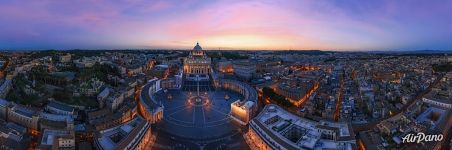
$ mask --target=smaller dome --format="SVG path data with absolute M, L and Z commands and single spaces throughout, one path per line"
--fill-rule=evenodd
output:
M 197 42 L 196 46 L 192 49 L 194 50 L 202 50 L 202 49 L 198 42 Z

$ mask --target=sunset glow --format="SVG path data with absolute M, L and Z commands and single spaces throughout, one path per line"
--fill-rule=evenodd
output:
M 450 27 L 452 15 L 452 2 L 444 0 L 428 1 L 393 1 L 389 0 L 377 1 L 334 1 L 286 0 L 282 1 L 266 0 L 239 1 L 233 0 L 208 1 L 192 0 L 121 0 L 117 1 L 99 0 L 63 1 L 39 0 L 41 1 L 0 1 L 0 49 L 120 49 L 124 48 L 143 49 L 183 49 L 190 48 L 197 40 L 207 49 L 258 49 L 269 50 L 274 49 L 281 50 L 288 49 L 353 50 L 408 50 L 431 49 L 445 50 L 452 49 L 452 31 Z

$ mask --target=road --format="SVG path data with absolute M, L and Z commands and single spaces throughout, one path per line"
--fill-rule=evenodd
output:
M 337 122 L 339 120 L 340 110 L 342 102 L 344 90 L 344 86 L 345 82 L 344 84 L 345 77 L 343 76 L 346 76 L 342 74 L 340 78 L 340 87 L 338 97 L 336 103 L 336 107 L 334 115 L 334 120 Z

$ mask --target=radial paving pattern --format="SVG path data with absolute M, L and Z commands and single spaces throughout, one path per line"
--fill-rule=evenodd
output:
M 229 135 L 237 131 L 238 128 L 229 120 L 230 104 L 234 101 L 242 97 L 238 94 L 233 92 L 220 90 L 202 93 L 201 92 L 199 98 L 193 93 L 177 90 L 170 90 L 166 92 L 162 91 L 155 94 L 156 100 L 164 105 L 164 120 L 158 124 L 159 127 L 168 132 L 177 136 L 192 139 L 214 139 Z

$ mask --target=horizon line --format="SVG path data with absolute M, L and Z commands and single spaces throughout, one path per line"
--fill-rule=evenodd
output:
M 408 52 L 425 51 L 446 52 L 452 52 L 452 48 L 451 50 L 443 49 L 417 49 L 397 50 L 330 50 L 310 49 L 203 49 L 203 51 L 312 51 L 333 52 Z M 173 51 L 189 51 L 192 49 L 170 48 L 119 48 L 109 49 L 105 48 L 93 49 L 83 49 L 79 48 L 63 49 L 13 49 L 1 49 L 0 47 L 0 52 L 9 51 L 125 51 L 129 50 L 136 51 L 143 51 L 147 50 L 154 51 L 160 51 L 164 50 Z

